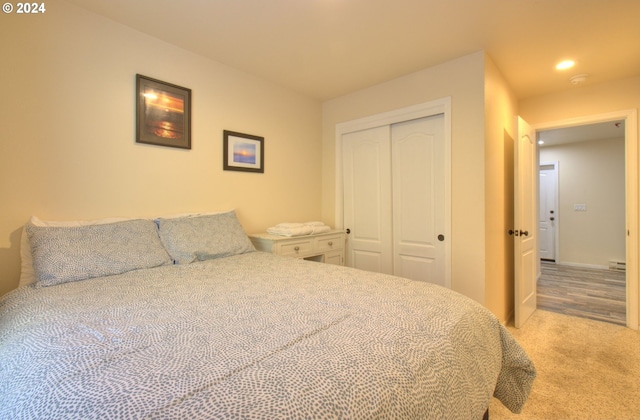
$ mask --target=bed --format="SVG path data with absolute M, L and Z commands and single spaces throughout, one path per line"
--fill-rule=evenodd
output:
M 273 255 L 255 250 L 233 212 L 152 219 L 113 220 L 84 224 L 27 223 L 25 230 L 35 279 L 3 296 L 0 301 L 0 419 L 100 419 L 300 419 L 333 418 L 482 419 L 493 395 L 515 414 L 523 408 L 535 376 L 535 366 L 512 336 L 490 312 L 465 296 L 439 286 L 349 268 Z

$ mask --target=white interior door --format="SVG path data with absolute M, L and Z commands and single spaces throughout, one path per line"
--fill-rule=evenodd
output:
M 543 260 L 556 261 L 556 229 L 558 221 L 557 192 L 557 163 L 545 163 L 540 165 L 539 194 L 540 205 L 539 222 L 539 258 Z
M 393 246 L 394 274 L 403 277 L 438 284 L 449 287 L 445 273 L 445 224 L 444 204 L 445 198 L 444 179 L 445 175 L 444 146 L 444 115 L 441 114 L 395 124 L 391 128 L 392 149 L 393 223 Z
M 344 225 L 348 230 L 347 253 L 347 265 L 364 270 L 393 274 L 392 255 L 391 210 L 391 164 L 390 125 L 342 134 L 343 161 Z
M 517 140 L 514 146 L 514 204 L 515 212 L 514 216 L 515 280 L 515 327 L 520 328 L 535 311 L 537 306 L 536 285 L 538 268 L 537 248 L 538 224 L 536 215 L 538 211 L 537 207 L 537 181 L 538 177 L 536 145 L 534 133 L 530 126 L 522 118 L 518 117 L 518 129 Z

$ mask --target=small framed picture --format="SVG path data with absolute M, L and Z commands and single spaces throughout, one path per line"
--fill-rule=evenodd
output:
M 191 149 L 191 90 L 186 88 L 137 74 L 136 78 L 137 104 L 136 121 L 136 142 L 141 143 L 188 149 Z
M 252 172 L 264 173 L 264 138 L 262 137 L 225 130 L 223 132 L 223 169 L 226 170 Z

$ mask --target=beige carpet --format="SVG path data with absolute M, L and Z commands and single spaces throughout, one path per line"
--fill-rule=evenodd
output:
M 538 374 L 530 396 L 521 414 L 513 414 L 494 398 L 490 407 L 490 420 L 509 419 L 578 419 L 583 420 L 640 419 L 640 333 L 621 326 L 568 316 L 538 309 L 522 329 L 508 328 L 525 349 L 536 366 Z

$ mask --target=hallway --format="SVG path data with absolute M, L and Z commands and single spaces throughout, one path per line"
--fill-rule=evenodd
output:
M 626 325 L 626 279 L 624 271 L 567 266 L 543 261 L 541 265 L 541 275 L 537 285 L 537 307 L 544 310 L 621 325 Z

